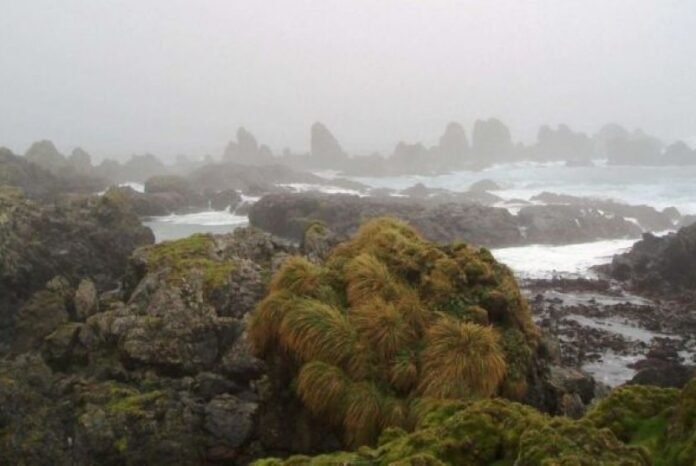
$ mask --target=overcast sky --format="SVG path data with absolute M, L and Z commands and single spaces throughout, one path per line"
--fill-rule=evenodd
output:
M 476 0 L 466 1 L 410 0 L 0 0 L 0 144 L 22 153 L 33 140 L 49 138 L 64 152 L 79 144 L 99 158 L 149 152 L 164 156 L 180 153 L 218 155 L 241 124 L 278 152 L 287 146 L 299 151 L 308 149 L 310 124 L 322 120 L 350 152 L 390 151 L 397 141 L 434 143 L 449 120 L 461 121 L 469 134 L 474 119 L 495 116 L 508 123 L 516 140 L 533 140 L 540 124 L 568 123 L 575 129 L 591 132 L 607 121 L 618 121 L 629 127 L 641 127 L 667 140 L 696 138 L 696 0 Z

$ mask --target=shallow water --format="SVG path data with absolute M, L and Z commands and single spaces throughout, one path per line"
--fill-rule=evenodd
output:
M 236 215 L 227 211 L 207 211 L 188 214 L 160 216 L 150 217 L 143 221 L 143 224 L 151 228 L 155 236 L 156 242 L 183 238 L 195 233 L 206 233 L 219 234 L 228 233 L 239 227 L 244 226 L 248 224 L 248 218 L 245 216 Z

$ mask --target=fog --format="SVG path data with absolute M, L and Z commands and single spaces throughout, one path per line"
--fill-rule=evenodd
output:
M 541 124 L 567 123 L 575 130 L 592 132 L 611 120 L 631 128 L 640 127 L 666 140 L 696 140 L 696 96 L 693 79 L 696 74 L 696 3 L 688 1 L 624 0 L 542 1 L 488 0 L 466 1 L 278 1 L 268 2 L 156 0 L 142 1 L 38 0 L 4 1 L 0 13 L 0 144 L 22 153 L 35 139 L 52 139 L 62 151 L 80 144 L 96 157 L 124 158 L 132 153 L 152 152 L 165 158 L 180 154 L 219 156 L 239 125 L 245 126 L 278 154 L 286 146 L 302 152 L 309 147 L 309 125 L 322 120 L 350 153 L 389 152 L 397 141 L 434 143 L 449 120 L 461 121 L 469 134 L 476 118 L 498 117 L 511 127 L 514 140 L 532 141 Z

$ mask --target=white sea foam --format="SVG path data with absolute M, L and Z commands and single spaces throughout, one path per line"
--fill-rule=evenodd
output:
M 660 209 L 674 205 L 683 213 L 696 214 L 696 166 L 680 167 L 615 167 L 595 162 L 595 166 L 585 167 L 566 167 L 558 163 L 543 163 L 522 162 L 518 163 L 495 165 L 480 171 L 462 171 L 436 176 L 424 176 L 416 175 L 389 177 L 357 177 L 351 178 L 372 187 L 382 187 L 401 190 L 420 182 L 431 188 L 443 188 L 455 191 L 465 191 L 475 182 L 484 179 L 491 179 L 503 188 L 493 192 L 505 200 L 516 199 L 527 200 L 544 191 L 577 196 L 587 196 L 602 199 L 612 199 L 631 204 L 646 204 Z
M 285 184 L 281 184 L 278 186 L 289 188 L 296 192 L 318 192 L 330 194 L 349 194 L 363 196 L 363 194 L 356 190 L 330 185 L 321 185 L 305 183 L 289 183 Z
M 227 211 L 205 211 L 186 214 L 173 214 L 162 216 L 150 217 L 147 221 L 160 223 L 180 225 L 186 224 L 207 226 L 240 225 L 248 223 L 248 218 L 245 216 L 236 215 Z
M 124 187 L 129 187 L 138 192 L 143 193 L 145 192 L 145 187 L 143 183 L 135 182 L 123 182 L 125 183 L 121 183 L 117 186 Z
M 614 254 L 624 252 L 634 244 L 636 240 L 630 239 L 618 239 L 559 246 L 539 245 L 534 245 L 493 249 L 492 252 L 495 258 L 510 267 L 518 277 L 534 279 L 560 277 L 584 277 L 593 276 L 590 268 L 594 266 L 609 262 Z

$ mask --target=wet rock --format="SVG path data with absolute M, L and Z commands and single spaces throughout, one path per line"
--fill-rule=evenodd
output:
M 502 189 L 499 185 L 492 180 L 488 179 L 484 179 L 478 181 L 474 183 L 469 187 L 469 191 L 474 192 L 483 192 L 494 191 Z
M 641 232 L 640 227 L 620 217 L 607 217 L 601 211 L 597 209 L 568 205 L 550 205 L 548 206 L 531 206 L 523 207 L 518 214 L 520 225 L 524 230 L 526 239 L 531 243 L 563 244 L 588 242 L 604 238 L 640 237 Z
M 234 212 L 242 201 L 242 197 L 237 191 L 230 189 L 211 193 L 206 196 L 212 209 L 218 211 L 228 210 L 230 212 Z
M 219 443 L 215 446 L 223 446 L 233 450 L 241 446 L 248 440 L 252 433 L 254 428 L 255 418 L 259 405 L 255 403 L 242 401 L 232 395 L 226 394 L 213 398 L 205 407 L 205 415 L 204 428 Z
M 550 384 L 564 394 L 577 394 L 584 405 L 589 404 L 595 397 L 596 384 L 594 379 L 588 374 L 578 369 L 569 367 L 559 366 L 550 366 Z
M 276 194 L 265 196 L 252 207 L 249 214 L 251 224 L 277 235 L 301 242 L 306 229 L 314 222 L 322 222 L 340 238 L 344 238 L 356 231 L 359 225 L 368 219 L 387 215 L 397 217 L 410 223 L 428 239 L 440 242 L 464 241 L 487 247 L 497 247 L 536 243 L 561 244 L 640 235 L 640 228 L 620 218 L 608 218 L 596 210 L 573 206 L 530 206 L 523 208 L 518 216 L 514 216 L 504 209 L 462 202 L 433 202 L 399 198 L 364 198 L 346 195 L 305 194 Z
M 680 229 L 679 232 L 660 237 L 649 234 L 644 234 L 642 240 L 636 243 L 629 252 L 614 257 L 610 266 L 602 269 L 616 279 L 630 282 L 630 286 L 637 290 L 665 295 L 682 290 L 696 290 L 696 225 Z
M 99 299 L 96 287 L 92 281 L 88 279 L 83 279 L 80 282 L 75 292 L 74 301 L 75 312 L 78 320 L 84 320 L 99 311 Z

